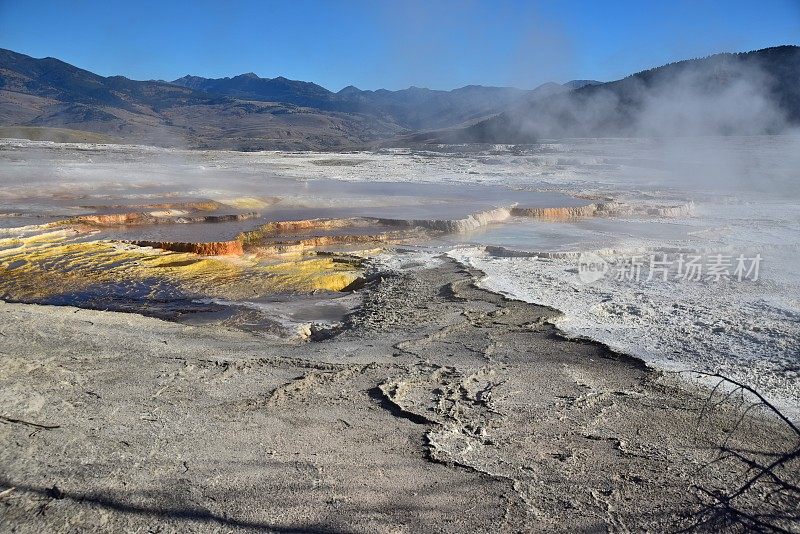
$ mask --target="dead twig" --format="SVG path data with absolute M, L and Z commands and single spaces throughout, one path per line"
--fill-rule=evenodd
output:
M 725 382 L 733 385 L 752 394 L 754 396 L 767 408 L 780 418 L 799 438 L 800 436 L 800 429 L 785 415 L 756 390 L 750 386 L 729 378 L 717 372 L 713 373 L 698 371 L 690 371 L 691 373 L 719 379 L 720 383 Z
M 700 469 L 731 459 L 746 468 L 742 476 L 744 480 L 731 489 L 726 490 L 718 489 L 711 490 L 698 486 L 694 486 L 701 494 L 708 498 L 698 511 L 692 514 L 695 519 L 693 523 L 680 532 L 687 532 L 699 530 L 742 529 L 749 532 L 782 533 L 792 532 L 790 525 L 796 524 L 797 516 L 792 514 L 792 502 L 800 502 L 800 488 L 795 482 L 784 477 L 792 478 L 796 471 L 789 464 L 800 459 L 800 429 L 784 414 L 754 388 L 716 372 L 688 371 L 695 374 L 719 379 L 702 408 L 697 424 L 706 416 L 709 407 L 718 406 L 732 399 L 736 393 L 741 393 L 741 402 L 745 403 L 745 391 L 758 400 L 746 407 L 738 417 L 719 449 L 719 456 Z M 784 453 L 771 453 L 767 451 L 738 451 L 728 446 L 730 438 L 739 428 L 751 410 L 760 406 L 770 411 L 798 437 L 797 443 Z M 718 402 L 714 402 L 715 393 L 724 383 L 734 387 Z M 747 457 L 747 452 L 755 457 Z
M 60 428 L 60 425 L 47 425 L 36 423 L 31 422 L 23 420 L 0 415 L 0 420 L 4 421 L 8 423 L 19 424 L 33 427 L 48 430 Z

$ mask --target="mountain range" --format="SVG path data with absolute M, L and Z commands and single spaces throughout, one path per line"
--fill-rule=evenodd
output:
M 723 54 L 671 64 L 607 83 L 579 79 L 565 84 L 548 83 L 532 90 L 474 85 L 448 91 L 412 87 L 402 90 L 362 90 L 349 85 L 336 93 L 314 83 L 283 78 L 262 78 L 252 73 L 217 79 L 188 75 L 172 81 L 138 81 L 119 76 L 104 77 L 53 58 L 38 59 L 0 48 L 0 135 L 46 138 L 51 130 L 59 140 L 87 138 L 193 148 L 262 149 L 340 149 L 388 144 L 468 142 L 514 143 L 562 137 L 774 132 L 800 121 L 800 46 L 783 46 L 741 54 Z
M 414 87 L 397 91 L 381 89 L 375 91 L 363 90 L 350 86 L 334 93 L 314 83 L 291 80 L 282 77 L 272 78 L 261 78 L 251 72 L 230 78 L 211 79 L 188 75 L 170 83 L 211 94 L 227 96 L 244 100 L 279 102 L 325 111 L 360 114 L 380 118 L 407 130 L 415 130 L 446 127 L 491 115 L 527 99 L 555 94 L 598 82 L 586 80 L 571 81 L 566 84 L 547 83 L 533 90 L 472 85 L 450 91 L 440 91 Z

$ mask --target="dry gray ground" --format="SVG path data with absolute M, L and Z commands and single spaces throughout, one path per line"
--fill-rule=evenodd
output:
M 241 332 L 185 326 L 127 314 L 0 303 L 0 454 L 0 530 L 24 532 L 101 530 L 111 532 L 230 531 L 234 530 L 371 532 L 674 531 L 696 507 L 701 493 L 693 486 L 728 487 L 743 477 L 735 462 L 720 462 L 703 469 L 734 425 L 735 413 L 720 407 L 697 423 L 706 396 L 595 344 L 562 340 L 544 320 L 552 311 L 504 299 L 472 286 L 470 274 L 447 262 L 440 267 L 387 278 L 364 289 L 365 304 L 342 334 L 326 341 L 281 344 Z M 746 418 L 728 444 L 760 451 L 784 451 L 796 445 L 785 427 L 764 417 Z

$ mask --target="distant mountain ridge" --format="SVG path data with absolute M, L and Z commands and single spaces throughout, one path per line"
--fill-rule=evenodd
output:
M 55 128 L 91 132 L 130 142 L 159 145 L 248 150 L 269 148 L 298 149 L 313 148 L 320 149 L 349 147 L 402 133 L 404 129 L 384 119 L 305 108 L 288 102 L 254 102 L 221 95 L 211 95 L 201 90 L 161 81 L 135 81 L 119 76 L 103 77 L 53 58 L 37 59 L 8 50 L 0 50 L 0 126 Z
M 335 93 L 316 84 L 282 77 L 262 78 L 253 73 L 217 79 L 188 75 L 173 81 L 138 81 L 119 76 L 104 77 L 53 58 L 38 59 L 0 48 L 0 126 L 11 128 L 3 131 L 33 133 L 32 128 L 40 128 L 39 138 L 50 128 L 58 139 L 64 139 L 64 130 L 85 131 L 128 142 L 201 148 L 262 149 L 334 149 L 366 145 L 414 131 L 451 127 L 473 123 L 501 112 L 515 102 L 570 89 L 555 83 L 533 90 L 469 86 L 451 92 L 414 88 L 398 91 L 364 91 L 351 86 Z
M 51 57 L 41 59 L 37 59 L 0 48 L 0 90 L 17 92 L 55 99 L 130 109 L 134 100 L 162 107 L 188 104 L 207 99 L 207 95 L 200 95 L 174 85 L 161 82 L 143 81 L 133 81 L 121 76 L 103 77 Z
M 253 73 L 217 79 L 188 75 L 173 81 L 138 81 L 119 76 L 103 77 L 54 58 L 38 59 L 0 48 L 0 126 L 6 131 L 42 136 L 49 127 L 62 140 L 68 131 L 93 133 L 106 138 L 156 145 L 247 150 L 270 149 L 337 149 L 392 144 L 425 143 L 529 143 L 543 138 L 697 134 L 770 133 L 800 123 L 800 47 L 783 46 L 739 54 L 724 54 L 670 64 L 606 83 L 576 79 L 565 84 L 547 83 L 532 90 L 472 85 L 448 91 L 412 87 L 401 90 L 362 90 L 352 85 L 334 92 L 314 83 L 283 78 L 262 78 Z
M 211 79 L 188 75 L 170 82 L 172 84 L 209 93 L 249 100 L 262 100 L 276 102 L 282 102 L 322 109 L 333 93 L 315 83 L 292 80 L 282 77 L 277 77 L 272 79 L 259 77 L 253 73 L 247 73 L 230 78 Z
M 283 77 L 271 78 L 261 78 L 252 72 L 236 76 L 214 79 L 188 75 L 171 82 L 176 85 L 202 91 L 211 94 L 258 101 L 283 102 L 329 111 L 366 114 L 389 118 L 402 127 L 415 130 L 454 125 L 500 112 L 524 98 L 534 98 L 597 82 L 580 80 L 561 85 L 549 83 L 532 90 L 472 85 L 449 91 L 412 87 L 402 90 L 362 90 L 350 85 L 337 92 L 333 92 L 314 83 L 291 80 Z

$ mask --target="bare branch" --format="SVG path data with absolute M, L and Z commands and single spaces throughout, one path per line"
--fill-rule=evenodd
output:
M 19 424 L 38 428 L 48 430 L 60 428 L 60 425 L 47 425 L 36 423 L 31 422 L 23 420 L 0 415 L 0 420 L 5 421 L 9 423 Z
M 800 429 L 785 415 L 764 397 L 758 391 L 751 387 L 721 374 L 719 372 L 711 373 L 700 371 L 689 371 L 689 372 L 714 378 L 718 378 L 722 381 L 726 382 L 743 389 L 747 391 L 759 399 L 760 402 L 780 418 L 785 424 L 791 428 L 796 435 L 800 436 Z

